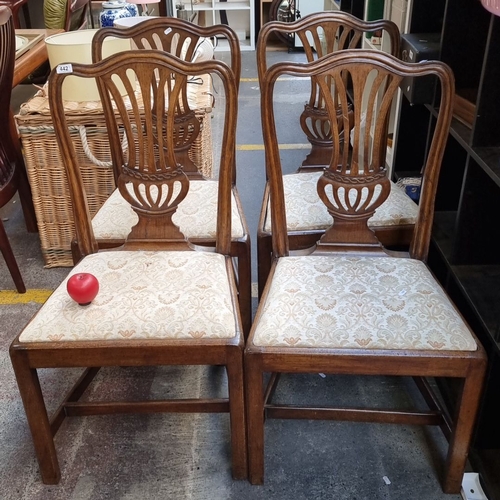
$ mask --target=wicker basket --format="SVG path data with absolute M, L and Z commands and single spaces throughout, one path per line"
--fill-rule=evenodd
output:
M 59 151 L 53 128 L 45 88 L 21 106 L 19 114 L 15 117 L 24 152 L 27 172 L 30 183 L 38 225 L 42 252 L 46 267 L 73 266 L 71 250 L 71 242 L 75 234 L 73 213 L 66 174 Z M 95 214 L 115 188 L 105 122 L 100 101 L 96 102 L 71 102 L 65 101 L 65 110 L 68 123 L 81 169 L 83 181 L 86 189 L 91 217 Z M 213 164 L 211 126 L 211 113 L 212 99 L 209 79 L 204 79 L 204 84 L 193 88 L 192 99 L 195 104 L 194 108 L 201 124 L 201 133 L 189 153 L 192 160 L 206 177 L 211 177 Z

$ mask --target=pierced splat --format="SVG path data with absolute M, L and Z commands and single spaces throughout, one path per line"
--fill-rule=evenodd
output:
M 103 98 L 103 105 L 107 108 L 114 105 L 115 112 L 108 115 L 114 117 L 114 125 L 109 135 L 117 133 L 119 128 L 123 129 L 128 146 L 126 154 L 118 141 L 111 141 L 111 149 L 113 162 L 118 173 L 117 184 L 122 196 L 127 200 L 138 215 L 140 221 L 132 229 L 125 246 L 132 246 L 136 240 L 160 241 L 183 240 L 184 237 L 171 218 L 189 190 L 189 180 L 184 171 L 185 166 L 179 161 L 177 148 L 178 135 L 169 132 L 175 130 L 179 111 L 185 108 L 183 98 L 188 76 L 154 63 L 143 62 L 139 64 L 124 64 L 114 72 L 103 76 L 99 80 L 101 96 L 105 94 L 113 99 L 113 104 L 107 98 Z M 121 96 L 118 83 L 122 84 L 127 90 L 126 96 Z M 135 77 L 131 79 L 131 71 Z
M 388 197 L 391 188 L 385 165 L 388 121 L 392 102 L 402 78 L 370 64 L 363 64 L 362 67 L 339 66 L 335 71 L 315 79 L 323 96 L 326 111 L 331 117 L 340 112 L 342 123 L 338 126 L 338 120 L 332 121 L 332 136 L 333 152 L 330 164 L 318 181 L 318 194 L 334 220 L 334 225 L 321 238 L 319 245 L 340 245 L 344 250 L 346 246 L 355 245 L 366 246 L 367 251 L 378 251 L 381 247 L 379 241 L 368 227 L 368 220 Z M 352 130 L 352 150 L 343 140 L 343 134 L 351 135 Z M 350 104 L 346 82 L 350 82 L 350 94 L 353 100 L 354 108 L 353 112 Z
M 173 18 L 169 18 L 167 23 L 164 18 L 153 18 L 142 22 L 135 26 L 126 29 L 116 28 L 108 28 L 98 31 L 94 37 L 92 47 L 92 53 L 93 61 L 100 61 L 103 57 L 103 41 L 109 37 L 130 38 L 133 49 L 158 49 L 169 53 L 185 61 L 191 61 L 196 58 L 197 51 L 204 39 L 208 37 L 222 36 L 228 39 L 231 46 L 231 66 L 239 77 L 241 62 L 237 56 L 238 51 L 234 49 L 235 44 L 239 44 L 232 31 L 223 26 L 216 26 L 200 30 L 198 26 Z M 193 162 L 188 154 L 201 132 L 201 124 L 193 109 L 189 105 L 191 92 L 197 84 L 189 79 L 182 90 L 182 94 L 175 109 L 175 119 L 173 129 L 174 145 L 177 161 L 183 165 L 184 171 L 190 178 L 203 178 L 198 168 Z M 208 78 L 208 74 L 200 77 Z
M 268 38 L 273 32 L 280 31 L 292 33 L 301 40 L 307 60 L 311 62 L 324 56 L 342 50 L 360 48 L 363 34 L 374 31 L 381 30 L 386 32 L 390 40 L 391 54 L 399 56 L 399 28 L 389 20 L 381 20 L 366 22 L 346 13 L 336 12 L 313 14 L 293 23 L 267 23 L 261 30 L 259 37 L 258 57 L 261 61 L 259 65 L 262 75 L 266 68 L 265 61 L 265 48 Z M 311 81 L 311 94 L 309 100 L 306 104 L 300 118 L 301 127 L 312 147 L 310 151 L 299 170 L 304 170 L 322 168 L 329 165 L 332 153 L 332 127 L 329 116 L 335 116 L 337 125 L 340 129 L 340 139 L 344 142 L 344 136 L 342 128 L 344 121 L 340 108 L 334 115 L 330 115 L 326 112 L 323 98 L 313 77 Z M 352 104 L 349 104 L 348 115 L 352 122 Z

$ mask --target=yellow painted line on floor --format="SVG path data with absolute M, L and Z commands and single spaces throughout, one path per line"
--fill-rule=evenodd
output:
M 279 150 L 297 150 L 310 149 L 312 145 L 308 144 L 283 144 L 279 145 Z M 236 145 L 236 149 L 240 151 L 257 151 L 264 150 L 264 144 L 248 144 L 246 145 Z
M 4 305 L 23 304 L 27 303 L 32 302 L 43 304 L 53 292 L 53 290 L 43 289 L 28 289 L 25 294 L 21 294 L 16 291 L 6 290 L 0 290 L 0 305 Z

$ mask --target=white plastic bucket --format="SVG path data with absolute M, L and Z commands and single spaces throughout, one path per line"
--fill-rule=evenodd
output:
M 50 36 L 45 39 L 50 65 L 51 68 L 63 63 L 78 63 L 89 64 L 92 62 L 91 57 L 91 42 L 96 30 L 94 29 L 66 32 Z M 70 76 L 65 79 L 62 89 L 62 96 L 64 100 L 73 101 L 99 101 L 100 99 L 96 83 L 87 78 L 82 78 Z M 130 50 L 130 41 L 126 39 L 108 38 L 104 41 L 103 48 L 103 58 L 107 57 L 115 53 Z M 126 93 L 125 88 L 120 83 L 119 88 L 123 96 Z

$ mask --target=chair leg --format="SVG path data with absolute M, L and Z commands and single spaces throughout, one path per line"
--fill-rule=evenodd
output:
M 17 382 L 22 399 L 33 440 L 36 454 L 38 461 L 43 483 L 48 484 L 57 484 L 60 479 L 60 470 L 58 462 L 51 429 L 36 369 L 30 368 L 27 359 L 26 353 L 11 349 L 10 355 Z
M 486 369 L 486 364 L 482 361 L 471 363 L 471 368 L 467 377 L 465 378 L 463 388 L 456 413 L 454 429 L 450 439 L 446 467 L 446 472 L 443 485 L 443 492 L 448 493 L 459 494 L 460 492 L 467 458 L 472 438 L 475 420 L 478 411 Z
M 248 475 L 247 444 L 244 389 L 243 366 L 243 353 L 240 347 L 231 349 L 227 366 L 230 413 L 232 461 L 232 475 L 234 479 L 247 479 Z
M 258 292 L 259 300 L 262 295 L 269 273 L 271 268 L 272 258 L 272 241 L 270 235 L 258 235 L 257 240 L 257 253 L 258 275 Z
M 242 323 L 245 338 L 247 338 L 250 331 L 252 320 L 252 305 L 251 266 L 251 249 L 250 242 L 248 241 L 243 244 L 240 244 L 238 254 L 238 280 L 239 300 Z
M 256 485 L 263 484 L 264 480 L 264 409 L 263 376 L 260 364 L 260 357 L 252 354 L 245 354 L 245 370 L 246 386 L 247 408 L 248 441 L 249 479 L 250 483 Z
M 19 179 L 18 188 L 19 196 L 25 220 L 26 227 L 29 232 L 37 232 L 38 230 L 36 216 L 32 198 L 32 194 L 26 171 L 26 168 L 17 131 L 12 110 L 9 114 L 9 124 L 11 132 L 13 145 L 14 147 L 17 159 L 17 168 Z
M 21 293 L 26 293 L 26 288 L 24 283 L 17 263 L 14 255 L 9 241 L 2 221 L 0 219 L 0 249 L 15 285 L 18 292 Z

